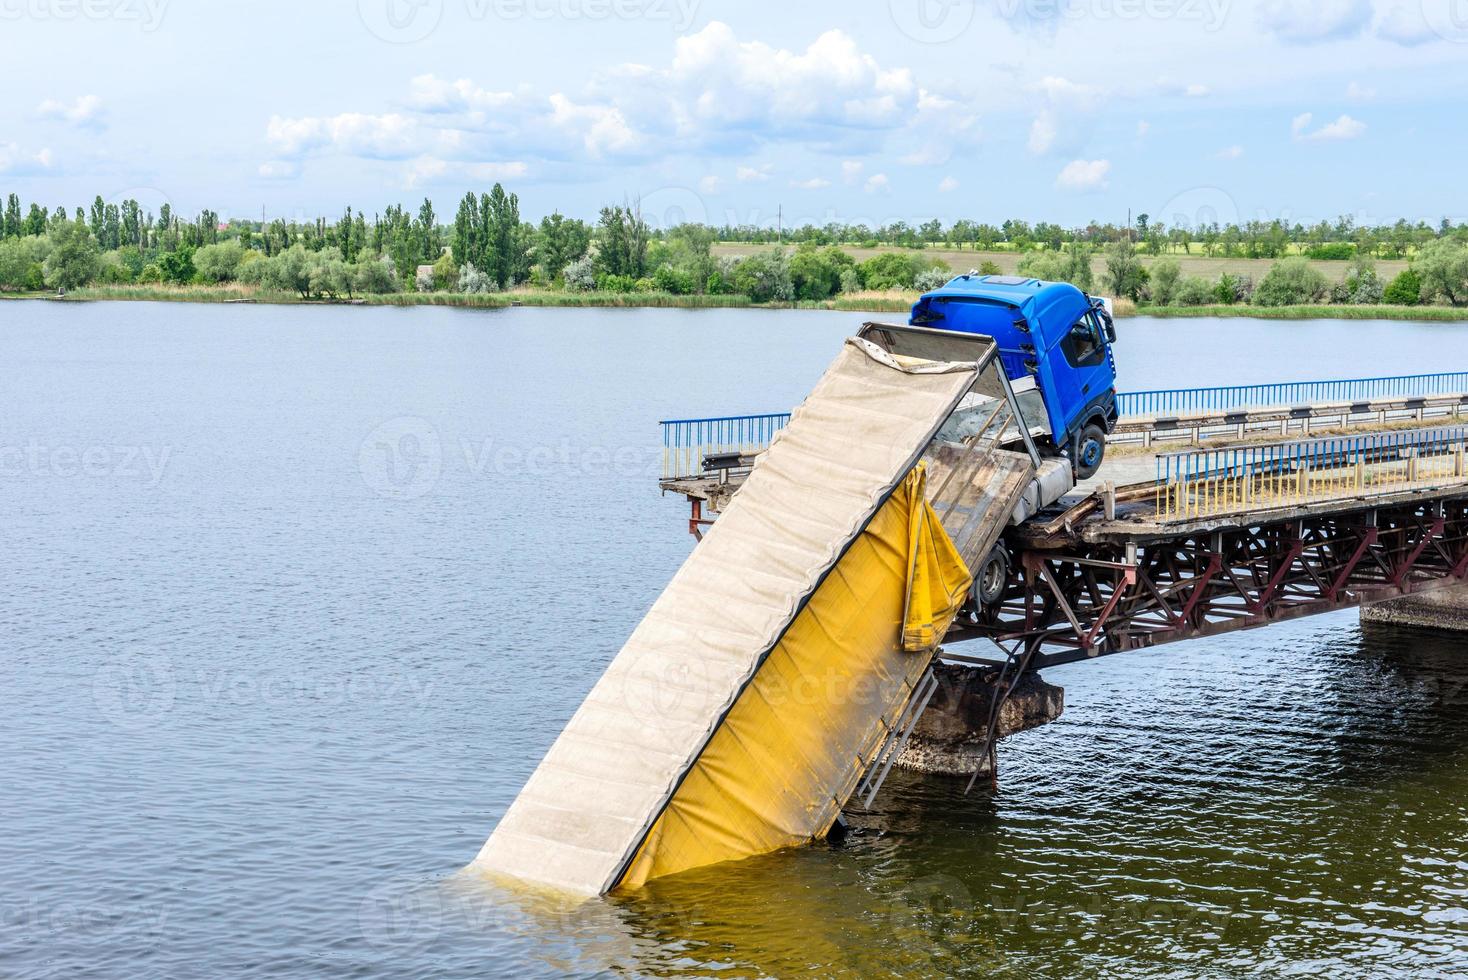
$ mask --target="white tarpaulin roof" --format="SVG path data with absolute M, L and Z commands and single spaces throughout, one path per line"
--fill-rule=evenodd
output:
M 976 364 L 917 362 L 893 356 L 865 341 L 852 339 L 765 454 L 731 504 L 682 566 L 565 728 L 476 858 L 474 868 L 587 895 L 604 893 L 614 887 L 625 866 L 730 707 L 824 576 L 914 463 L 975 378 Z

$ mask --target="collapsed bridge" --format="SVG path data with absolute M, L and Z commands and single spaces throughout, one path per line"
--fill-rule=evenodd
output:
M 1154 478 L 1118 488 L 1107 474 L 1074 495 L 1068 461 L 1043 457 L 990 337 L 870 323 L 843 350 L 805 402 L 790 415 L 676 422 L 662 488 L 689 498 L 697 547 L 614 659 L 471 865 L 476 871 L 588 896 L 638 886 L 651 879 L 826 837 L 854 798 L 870 803 L 936 694 L 938 660 L 978 663 L 997 677 L 984 736 L 991 761 L 1007 697 L 1038 669 L 1435 587 L 1468 574 L 1468 430 L 1450 428 L 1256 445 L 1247 452 L 1198 448 L 1156 457 Z M 1468 396 L 1425 402 L 1387 391 L 1373 398 L 1315 406 L 1351 424 L 1458 415 Z M 1205 441 L 1211 427 L 1248 432 L 1280 421 L 1210 406 L 1189 441 Z M 1154 418 L 1150 439 L 1189 431 L 1176 415 Z M 941 646 L 980 637 L 999 654 L 966 655 Z M 692 431 L 735 432 L 738 438 L 695 443 Z M 1283 428 L 1326 416 L 1290 411 Z M 1108 465 L 1119 473 L 1138 461 L 1122 459 Z

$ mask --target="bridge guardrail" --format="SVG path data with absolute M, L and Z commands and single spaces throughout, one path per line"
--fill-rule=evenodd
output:
M 1325 418 L 1342 415 L 1341 405 L 1468 393 L 1468 372 L 1443 373 L 1373 378 L 1118 393 L 1118 404 L 1122 417 L 1117 442 L 1140 440 L 1146 445 L 1153 443 L 1143 417 L 1174 416 L 1165 420 L 1170 434 L 1188 432 L 1195 441 L 1206 428 L 1214 427 L 1226 434 L 1229 427 L 1238 428 L 1238 422 L 1176 418 L 1179 416 L 1281 408 L 1287 429 L 1291 420 L 1303 419 L 1298 426 L 1308 431 L 1309 417 L 1297 415 L 1305 403 L 1329 403 L 1333 407 L 1318 414 Z M 699 478 L 707 475 L 702 459 L 714 454 L 762 452 L 791 416 L 789 412 L 662 421 L 663 456 L 662 480 Z M 1443 414 L 1457 409 L 1450 400 L 1443 403 Z M 1146 431 L 1134 432 L 1140 424 Z
M 767 448 L 777 432 L 784 428 L 790 418 L 790 413 L 692 419 L 661 421 L 663 441 L 662 480 L 695 478 L 705 475 L 704 458 L 711 455 L 734 453 L 758 453 Z
M 1161 520 L 1173 520 L 1230 513 L 1243 510 L 1298 505 L 1335 498 L 1363 496 L 1451 480 L 1468 480 L 1468 426 L 1400 431 L 1163 454 L 1157 457 L 1156 513 Z
M 1318 402 L 1348 402 L 1468 391 L 1468 372 L 1441 373 L 1367 378 L 1143 391 L 1117 394 L 1118 408 L 1122 416 L 1157 415 L 1191 412 L 1296 405 Z

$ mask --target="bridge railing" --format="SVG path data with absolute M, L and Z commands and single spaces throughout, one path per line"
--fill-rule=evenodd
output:
M 776 433 L 785 427 L 790 418 L 790 413 L 767 414 L 696 419 L 670 420 L 661 422 L 663 442 L 662 478 L 666 480 L 696 478 L 704 475 L 710 470 L 705 464 L 705 458 L 713 455 L 758 453 L 768 448 Z
M 1440 373 L 1368 378 L 1179 389 L 1166 389 L 1121 393 L 1116 397 L 1121 416 L 1167 416 L 1181 413 L 1297 405 L 1322 402 L 1358 402 L 1384 398 L 1468 392 L 1468 372 Z
M 1174 520 L 1274 507 L 1301 506 L 1330 499 L 1388 493 L 1398 489 L 1468 479 L 1468 426 L 1402 431 L 1164 454 L 1157 457 L 1156 513 L 1161 520 Z
M 1121 417 L 1171 416 L 1179 413 L 1284 406 L 1326 402 L 1362 402 L 1378 399 L 1468 392 L 1468 371 L 1433 374 L 1224 387 L 1155 390 L 1121 393 L 1117 395 Z M 703 463 L 705 457 L 735 452 L 755 455 L 767 448 L 776 433 L 789 422 L 790 413 L 765 414 L 665 421 L 661 423 L 664 452 L 662 474 L 664 480 L 691 479 L 709 474 Z

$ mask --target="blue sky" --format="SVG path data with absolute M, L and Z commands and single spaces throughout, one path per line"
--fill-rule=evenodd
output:
M 553 210 L 590 218 L 601 204 L 639 195 L 654 221 L 768 222 L 782 206 L 788 223 L 1021 217 L 1073 225 L 1146 211 L 1167 223 L 1280 217 L 1308 222 L 1349 212 L 1362 221 L 1468 219 L 1460 164 L 1468 152 L 1468 0 L 854 0 L 844 3 L 736 0 L 0 0 L 8 95 L 0 115 L 0 191 L 74 208 L 96 195 L 233 215 L 306 217 L 431 198 L 443 216 L 466 190 L 504 180 L 532 218 Z

